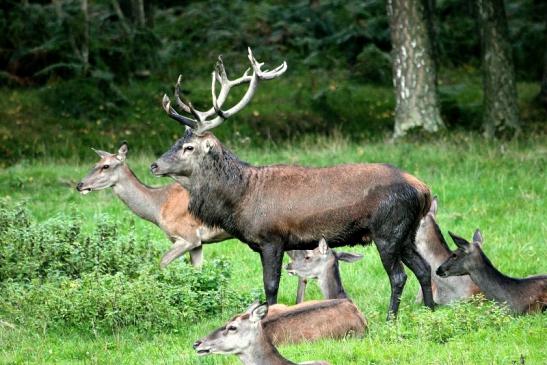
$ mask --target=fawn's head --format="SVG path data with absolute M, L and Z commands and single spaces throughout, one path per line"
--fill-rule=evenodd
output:
M 452 253 L 450 257 L 437 269 L 437 275 L 444 277 L 468 275 L 471 270 L 479 268 L 481 263 L 483 238 L 479 229 L 477 229 L 473 235 L 473 239 L 471 243 L 464 239 L 450 232 L 449 233 L 458 249 Z
M 304 278 L 317 278 L 334 265 L 336 265 L 338 261 L 353 262 L 360 260 L 364 256 L 357 254 L 342 252 L 338 253 L 331 249 L 324 238 L 322 238 L 319 243 L 318 247 L 313 250 L 309 250 L 293 251 L 288 254 L 292 260 L 287 266 L 286 269 L 290 275 L 297 275 Z

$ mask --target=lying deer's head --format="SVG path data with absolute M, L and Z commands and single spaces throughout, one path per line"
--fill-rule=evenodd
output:
M 260 70 L 264 63 L 259 63 L 254 57 L 250 49 L 248 57 L 252 66 L 239 79 L 229 80 L 220 56 L 212 76 L 212 97 L 213 105 L 208 111 L 197 111 L 180 93 L 181 76 L 179 76 L 175 90 L 175 100 L 180 109 L 193 116 L 192 118 L 181 115 L 172 107 L 170 99 L 165 95 L 163 99 L 163 107 L 169 116 L 186 127 L 186 134 L 180 139 L 165 153 L 156 161 L 151 164 L 151 172 L 157 176 L 189 177 L 196 168 L 207 155 L 220 148 L 220 143 L 213 134 L 208 131 L 220 125 L 228 118 L 240 111 L 251 101 L 260 80 L 267 80 L 275 78 L 283 74 L 287 68 L 286 62 L 269 72 Z M 232 107 L 226 110 L 221 110 L 231 88 L 242 84 L 249 84 L 247 91 L 240 101 Z M 217 82 L 221 84 L 221 89 L 217 97 L 216 89 Z
M 127 142 L 123 142 L 119 149 L 117 154 L 113 154 L 99 150 L 93 150 L 99 155 L 100 160 L 93 168 L 86 177 L 83 178 L 76 188 L 81 194 L 86 194 L 94 190 L 99 190 L 108 188 L 114 186 L 118 181 L 120 177 L 120 167 L 124 165 L 128 148 Z
M 289 274 L 293 275 L 297 275 L 301 277 L 310 279 L 315 278 L 315 280 L 339 261 L 352 262 L 360 260 L 364 256 L 357 254 L 342 252 L 337 252 L 331 249 L 324 238 L 322 238 L 319 243 L 318 247 L 313 250 L 303 250 L 300 252 L 296 251 L 296 254 L 289 254 L 292 260 L 286 267 Z
M 193 346 L 198 355 L 221 354 L 225 355 L 234 354 L 240 354 L 245 352 L 252 348 L 259 338 L 261 331 L 261 325 L 260 321 L 267 315 L 268 309 L 268 304 L 264 303 L 254 302 L 244 314 L 237 316 L 232 319 L 224 326 L 214 331 L 204 338 L 195 342 Z
M 473 235 L 473 242 L 471 243 L 464 239 L 450 232 L 449 233 L 458 248 L 436 271 L 437 275 L 444 277 L 468 275 L 470 271 L 480 268 L 482 253 L 482 248 L 483 239 L 480 231 L 478 228 Z

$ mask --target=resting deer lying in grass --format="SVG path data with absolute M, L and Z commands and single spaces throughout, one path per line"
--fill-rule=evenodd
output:
M 523 279 L 508 277 L 496 269 L 482 250 L 483 239 L 479 229 L 474 234 L 472 243 L 452 233 L 448 232 L 458 248 L 437 270 L 437 275 L 444 277 L 463 275 L 470 275 L 471 279 L 476 283 L 487 299 L 493 300 L 501 304 L 506 304 L 515 313 L 525 313 L 543 311 L 547 308 L 547 275 L 531 276 Z
M 248 365 L 296 365 L 296 363 L 289 361 L 280 354 L 266 334 L 262 323 L 268 312 L 268 305 L 256 303 L 251 305 L 246 313 L 235 317 L 229 321 L 226 325 L 214 331 L 206 337 L 195 342 L 193 346 L 198 355 L 220 354 L 225 355 L 233 354 L 238 356 L 243 364 Z M 306 362 L 300 364 L 317 365 L 330 365 L 326 362 L 321 361 L 317 362 Z
M 240 110 L 249 103 L 260 81 L 276 78 L 286 71 L 286 63 L 271 71 L 265 71 L 249 50 L 252 73 L 248 72 L 236 80 L 229 80 L 220 59 L 212 76 L 213 107 L 206 111 L 199 111 L 180 97 L 180 77 L 175 90 L 176 101 L 180 108 L 194 117 L 181 116 L 172 106 L 168 97 L 164 95 L 163 106 L 168 115 L 187 127 L 186 133 L 160 158 L 151 164 L 151 172 L 157 176 L 171 176 L 190 192 L 189 211 L 206 224 L 222 228 L 261 255 L 265 294 L 269 304 L 276 304 L 284 251 L 313 249 L 323 236 L 332 247 L 354 244 L 367 244 L 374 241 L 391 285 L 391 294 L 388 318 L 397 313 L 406 279 L 403 263 L 417 276 L 424 294 L 424 304 L 434 307 L 431 289 L 431 268 L 417 251 L 414 239 L 420 220 L 429 210 L 431 199 L 429 188 L 415 177 L 387 164 L 349 164 L 320 168 L 281 165 L 265 166 L 253 166 L 240 160 L 209 131 Z M 248 90 L 240 101 L 230 109 L 221 109 L 231 88 L 241 84 L 249 84 Z M 215 89 L 217 81 L 222 85 L 217 97 Z
M 289 274 L 296 275 L 301 278 L 310 279 L 317 279 L 320 289 L 325 299 L 337 299 L 348 298 L 342 284 L 339 267 L 339 261 L 354 262 L 362 259 L 363 255 L 343 252 L 338 253 L 330 248 L 323 237 L 319 243 L 318 247 L 312 250 L 305 250 L 303 255 L 298 253 L 295 255 L 289 252 L 289 255 L 293 260 L 285 267 Z M 300 299 L 297 293 L 297 302 Z
M 155 224 L 163 230 L 173 244 L 172 248 L 164 255 L 161 261 L 161 266 L 165 267 L 175 259 L 189 251 L 192 265 L 198 267 L 202 265 L 202 243 L 212 243 L 222 241 L 231 237 L 222 230 L 207 227 L 198 219 L 191 215 L 188 210 L 189 194 L 180 184 L 174 183 L 166 186 L 155 188 L 149 187 L 140 182 L 133 172 L 126 164 L 126 157 L 128 150 L 128 145 L 124 142 L 119 149 L 117 155 L 98 150 L 94 151 L 100 156 L 100 160 L 91 171 L 77 186 L 77 190 L 83 194 L 112 187 L 114 193 L 130 210 L 141 218 Z
M 456 300 L 467 298 L 481 291 L 468 275 L 444 278 L 439 276 L 435 273 L 438 267 L 450 257 L 452 253 L 446 242 L 436 221 L 436 217 L 438 204 L 436 196 L 432 201 L 430 209 L 427 215 L 423 217 L 418 228 L 416 238 L 416 244 L 418 251 L 431 267 L 432 274 L 431 278 L 432 282 L 433 300 L 438 304 L 448 304 Z M 422 293 L 420 288 L 416 297 L 418 302 L 422 302 Z
M 366 320 L 357 307 L 349 299 L 336 299 L 332 300 L 307 301 L 293 306 L 277 304 L 269 307 L 268 315 L 262 322 L 265 333 L 274 345 L 285 343 L 298 343 L 304 341 L 312 341 L 324 338 L 340 339 L 349 336 L 362 336 L 365 332 L 368 325 Z

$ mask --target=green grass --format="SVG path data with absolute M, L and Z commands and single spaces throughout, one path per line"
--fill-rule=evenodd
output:
M 301 143 L 254 148 L 236 145 L 236 151 L 241 158 L 256 164 L 287 163 L 321 166 L 345 162 L 389 162 L 421 178 L 440 199 L 438 219 L 444 233 L 449 230 L 469 238 L 478 226 L 484 233 L 486 253 L 500 270 L 510 275 L 521 276 L 547 272 L 546 218 L 547 214 L 545 174 L 547 151 L 544 134 L 533 134 L 508 142 L 490 142 L 472 134 L 454 133 L 427 141 L 363 141 L 356 143 L 341 137 L 304 138 Z M 342 275 L 347 291 L 369 320 L 370 330 L 364 338 L 322 342 L 280 347 L 281 352 L 293 361 L 322 359 L 338 364 L 520 364 L 522 355 L 526 364 L 546 364 L 547 315 L 540 315 L 509 317 L 485 304 L 468 303 L 454 307 L 445 307 L 431 313 L 414 302 L 418 281 L 410 274 L 402 299 L 399 320 L 393 325 L 384 321 L 389 297 L 389 282 L 373 246 L 350 249 L 365 255 L 359 263 L 342 265 Z M 113 334 L 76 332 L 68 328 L 64 331 L 33 330 L 17 327 L 14 331 L 0 326 L 0 364 L 32 363 L 63 364 L 238 364 L 237 358 L 220 356 L 197 358 L 190 345 L 234 314 L 225 314 L 199 323 L 189 323 L 175 331 L 151 335 L 132 329 Z M 26 200 L 36 219 L 43 220 L 59 213 L 83 215 L 90 229 L 97 221 L 98 215 L 105 212 L 117 217 L 130 217 L 131 213 L 108 190 L 81 196 L 74 191 L 75 184 L 96 161 L 90 150 L 83 159 L 62 160 L 56 159 L 20 163 L 0 171 L 0 195 L 14 202 Z M 258 255 L 236 240 L 207 246 L 204 251 L 206 260 L 221 256 L 233 261 L 233 290 L 261 287 L 261 270 Z M 155 157 L 147 152 L 130 150 L 129 163 L 143 180 L 150 184 L 165 184 L 167 180 L 154 178 L 148 172 L 148 165 Z M 170 246 L 160 230 L 138 219 L 135 224 L 136 234 L 149 234 L 153 243 L 165 248 Z M 296 285 L 295 278 L 283 275 L 280 287 L 279 303 L 294 303 Z M 307 299 L 320 298 L 320 292 L 311 284 Z M 158 149 L 168 147 L 165 141 Z

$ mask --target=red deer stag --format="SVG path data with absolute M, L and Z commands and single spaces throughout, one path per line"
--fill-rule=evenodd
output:
M 414 239 L 419 222 L 429 209 L 431 198 L 430 189 L 415 177 L 388 164 L 349 164 L 320 168 L 280 165 L 254 167 L 240 160 L 209 131 L 240 110 L 250 102 L 260 80 L 274 79 L 286 71 L 286 63 L 271 71 L 262 71 L 263 63 L 257 62 L 249 49 L 252 74 L 247 73 L 235 80 L 228 80 L 220 58 L 212 77 L 213 107 L 204 112 L 196 110 L 188 101 L 180 99 L 178 82 L 175 92 L 176 102 L 182 110 L 191 114 L 193 118 L 182 116 L 174 110 L 168 97 L 164 95 L 163 106 L 169 116 L 187 127 L 185 135 L 151 165 L 151 172 L 157 176 L 171 176 L 190 192 L 189 211 L 208 225 L 222 228 L 260 254 L 266 298 L 269 304 L 276 304 L 284 250 L 314 249 L 323 236 L 333 247 L 375 241 L 391 285 L 391 296 L 388 318 L 397 313 L 403 288 L 407 279 L 402 262 L 412 270 L 421 284 L 425 306 L 434 307 L 431 289 L 430 265 L 418 254 Z M 248 88 L 242 99 L 228 111 L 221 109 L 231 87 L 248 82 Z M 221 89 L 217 98 L 215 83 L 220 81 Z

